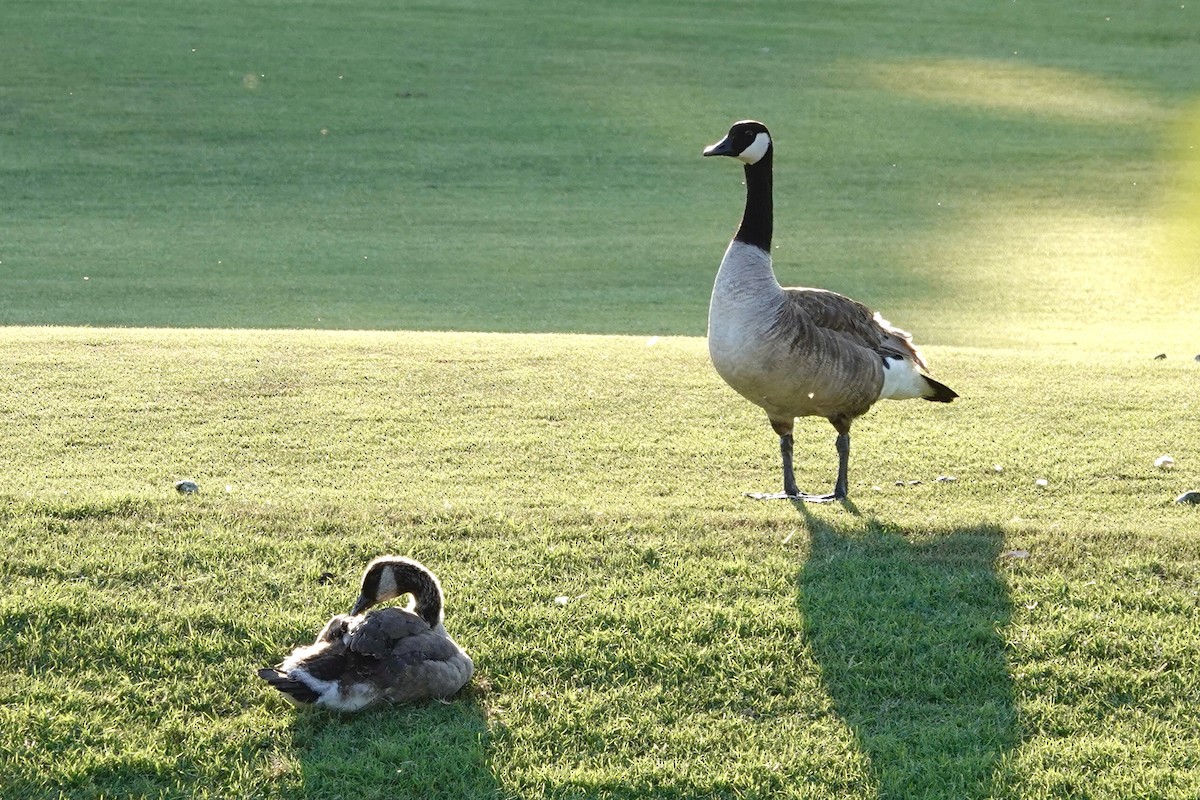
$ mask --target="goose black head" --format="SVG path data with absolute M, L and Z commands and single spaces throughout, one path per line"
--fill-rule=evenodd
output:
M 760 122 L 752 120 L 743 120 L 733 124 L 724 139 L 704 149 L 702 156 L 729 156 L 737 159 L 748 165 L 757 164 L 772 150 L 771 138 L 767 127 Z
M 413 559 L 401 556 L 380 556 L 369 563 L 363 576 L 360 595 L 349 613 L 354 617 L 376 605 L 409 593 L 413 599 L 413 610 L 433 627 L 440 623 L 443 609 L 443 598 L 441 586 L 436 576 L 426 567 Z

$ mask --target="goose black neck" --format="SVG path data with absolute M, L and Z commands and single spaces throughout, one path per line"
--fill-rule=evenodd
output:
M 773 153 L 770 149 L 757 163 L 744 165 L 746 192 L 746 203 L 742 219 L 734 240 L 757 247 L 769 253 L 773 229 L 773 194 L 772 167 Z
M 435 627 L 441 620 L 443 608 L 443 600 L 440 588 L 431 582 L 422 584 L 418 589 L 413 592 L 414 602 L 414 611 L 426 621 L 431 627 Z
M 432 627 L 437 625 L 441 618 L 443 603 L 441 588 L 433 574 L 423 567 L 414 563 L 408 563 L 397 568 L 397 584 L 401 591 L 412 594 L 414 604 L 414 611 Z

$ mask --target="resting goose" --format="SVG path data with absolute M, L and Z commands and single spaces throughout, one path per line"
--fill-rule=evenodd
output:
M 713 288 L 708 319 L 709 352 L 716 371 L 734 390 L 764 409 L 780 441 L 783 476 L 782 494 L 751 494 L 757 499 L 788 498 L 819 502 L 845 499 L 848 494 L 849 435 L 851 423 L 880 399 L 922 399 L 947 403 L 959 395 L 924 373 L 926 367 L 910 336 L 854 300 L 819 288 L 781 288 L 773 271 L 770 250 L 773 222 L 772 191 L 773 143 L 768 129 L 761 122 L 746 120 L 735 123 L 723 140 L 704 149 L 703 156 L 731 156 L 744 164 L 746 200 L 742 221 L 722 260 Z M 805 415 L 827 418 L 837 430 L 838 475 L 831 495 L 809 495 L 798 491 L 792 465 L 794 419 Z
M 357 711 L 385 701 L 394 703 L 449 697 L 465 685 L 473 673 L 473 661 L 446 633 L 443 623 L 443 594 L 437 577 L 418 561 L 398 556 L 383 556 L 371 561 L 364 574 L 360 594 L 349 614 L 338 614 L 324 626 L 313 644 L 299 647 L 276 668 L 260 669 L 257 674 L 297 706 L 314 705 L 342 712 Z M 409 609 L 390 607 L 365 613 L 375 605 L 408 593 L 414 599 Z

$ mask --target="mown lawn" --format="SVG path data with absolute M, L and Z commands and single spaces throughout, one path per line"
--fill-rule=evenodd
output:
M 818 508 L 753 502 L 739 494 L 777 483 L 776 447 L 768 426 L 710 373 L 701 339 L 472 334 L 7 329 L 0 338 L 12 388 L 5 394 L 4 615 L 3 770 L 7 796 L 526 797 L 1193 797 L 1200 786 L 1200 749 L 1191 711 L 1199 686 L 1200 549 L 1193 508 L 1171 502 L 1199 480 L 1192 362 L 933 349 L 938 375 L 969 392 L 951 407 L 887 403 L 859 422 L 854 441 L 850 504 Z M 295 712 L 252 676 L 351 602 L 364 561 L 389 550 L 433 564 L 448 590 L 448 627 L 477 660 L 477 678 L 456 701 L 340 718 Z M 821 487 L 833 477 L 832 429 L 810 422 L 797 442 L 803 480 Z M 201 493 L 178 496 L 172 483 L 194 478 Z M 1172 472 L 1153 466 L 1168 451 L 1178 463 Z M 1062 412 L 1086 397 L 1087 415 Z
M 777 137 L 777 257 L 782 281 L 848 292 L 917 330 L 926 342 L 977 347 L 1025 347 L 1032 343 L 1195 352 L 1195 224 L 1200 183 L 1196 7 L 1156 2 L 1113 11 L 1085 3 L 789 3 L 567 2 L 548 7 L 518 3 L 337 1 L 297 6 L 268 0 L 105 4 L 13 0 L 0 33 L 0 167 L 5 187 L 0 324 L 519 331 L 702 335 L 711 273 L 740 211 L 736 171 L 700 159 L 699 152 L 739 117 L 761 117 Z M 1112 323 L 1133 341 L 1103 342 Z
M 0 797 L 519 798 L 1194 798 L 1199 795 L 1200 551 L 1195 508 L 1172 500 L 1200 483 L 1196 401 L 1200 324 L 1194 289 L 1200 210 L 1200 31 L 1192 4 L 882 3 L 496 3 L 60 2 L 10 1 L 0 30 L 0 361 L 7 373 L 0 401 Z M 777 444 L 764 420 L 711 373 L 702 337 L 712 277 L 743 200 L 736 169 L 698 158 L 735 118 L 763 118 L 777 138 L 776 263 L 781 280 L 851 293 L 917 334 L 939 377 L 963 395 L 954 405 L 884 404 L 854 426 L 850 503 L 820 507 L 753 503 L 741 493 L 778 488 Z M 384 551 L 427 561 L 448 589 L 447 626 L 477 661 L 477 676 L 458 699 L 343 718 L 296 712 L 253 676 L 350 604 L 364 563 Z M 797 428 L 801 488 L 827 490 L 834 477 L 833 429 L 810 419 Z M 184 477 L 201 485 L 193 497 L 172 489 Z

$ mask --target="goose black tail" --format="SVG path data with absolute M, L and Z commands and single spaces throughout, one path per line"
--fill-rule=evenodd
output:
M 258 669 L 258 676 L 269 683 L 274 688 L 294 699 L 299 703 L 310 704 L 316 703 L 319 695 L 304 683 L 290 678 L 285 674 L 270 668 Z
M 942 402 L 947 403 L 958 397 L 958 394 L 947 386 L 927 376 L 923 376 L 934 394 L 923 395 L 923 399 L 933 402 Z

